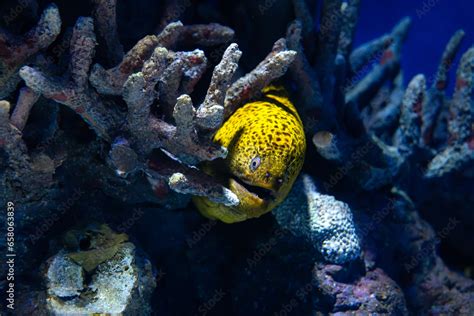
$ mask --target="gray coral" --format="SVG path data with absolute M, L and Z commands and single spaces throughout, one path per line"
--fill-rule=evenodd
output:
M 18 71 L 21 66 L 41 50 L 45 49 L 50 46 L 59 34 L 61 29 L 61 21 L 58 8 L 54 4 L 50 4 L 43 12 L 36 26 L 20 37 L 15 37 L 6 30 L 0 29 L 0 48 L 1 52 L 0 57 L 0 99 L 7 97 L 10 93 L 14 91 L 21 79 L 18 75 Z
M 0 99 L 0 125 L 1 201 L 14 200 L 16 208 L 18 274 L 27 281 L 39 278 L 35 268 L 43 261 L 46 290 L 28 282 L 19 284 L 18 313 L 26 314 L 114 312 L 128 314 L 165 313 L 170 305 L 174 314 L 188 314 L 192 310 L 210 307 L 216 289 L 224 289 L 224 300 L 214 306 L 216 315 L 232 310 L 239 314 L 295 313 L 304 315 L 319 312 L 326 314 L 405 314 L 448 313 L 469 314 L 472 310 L 472 281 L 448 269 L 436 251 L 441 238 L 420 216 L 439 226 L 454 222 L 457 226 L 441 242 L 472 260 L 472 218 L 473 132 L 472 128 L 473 48 L 466 50 L 458 67 L 453 96 L 446 95 L 450 71 L 465 33 L 460 30 L 450 38 L 434 76 L 418 75 L 405 84 L 401 67 L 402 46 L 409 30 L 410 18 L 403 19 L 390 31 L 358 47 L 353 44 L 360 6 L 360 0 L 324 0 L 318 11 L 313 0 L 265 1 L 264 8 L 250 0 L 225 3 L 235 9 L 231 19 L 210 1 L 166 0 L 161 8 L 154 2 L 135 1 L 132 7 L 164 14 L 149 20 L 127 12 L 143 29 L 120 17 L 123 12 L 116 0 L 93 0 L 91 17 L 82 17 L 56 41 L 62 26 L 58 10 L 53 4 L 31 18 L 39 23 L 23 35 L 15 36 L 0 30 Z M 200 169 L 200 163 L 224 158 L 228 150 L 211 141 L 216 130 L 241 104 L 258 98 L 264 85 L 283 82 L 304 123 L 305 130 L 313 146 L 307 153 L 305 171 L 314 176 L 301 175 L 287 199 L 274 212 L 277 223 L 269 218 L 231 226 L 205 222 L 188 203 L 191 195 L 199 195 L 229 206 L 240 203 L 234 193 Z M 64 229 L 81 221 L 89 223 L 95 219 L 130 233 L 170 275 L 170 282 L 160 283 L 160 289 L 150 301 L 155 282 L 150 262 L 129 239 L 102 226 L 76 230 Z M 232 28 L 216 23 L 183 25 L 182 21 L 240 21 Z M 259 19 L 249 19 L 249 10 L 260 9 Z M 42 257 L 45 248 L 52 249 L 50 261 Z M 68 231 L 65 240 L 58 243 L 56 236 Z M 16 87 L 22 77 L 27 87 Z M 288 24 L 285 39 L 278 39 Z M 183 283 L 189 292 L 182 296 Z
M 326 260 L 333 263 L 342 264 L 355 260 L 359 257 L 361 252 L 360 239 L 357 234 L 351 211 L 347 204 L 337 200 L 331 196 L 322 194 L 318 192 L 314 183 L 310 176 L 306 175 L 302 175 L 297 181 L 287 199 L 273 211 L 275 218 L 281 227 L 287 229 L 296 235 L 305 237 L 315 246 Z
M 83 230 L 66 232 L 65 249 L 61 250 L 49 260 L 45 277 L 47 284 L 47 301 L 50 312 L 56 315 L 69 314 L 120 313 L 139 315 L 145 315 L 149 313 L 149 298 L 155 286 L 155 282 L 151 264 L 147 259 L 138 254 L 134 244 L 127 242 L 127 237 L 122 234 L 117 234 L 105 226 L 92 226 Z M 78 251 L 74 247 L 87 238 L 89 246 L 84 246 Z
M 295 52 L 287 49 L 284 38 L 278 41 L 273 50 L 255 70 L 233 83 L 232 79 L 241 53 L 236 44 L 231 44 L 224 53 L 221 62 L 215 67 L 208 92 L 202 104 L 195 108 L 190 95 L 207 68 L 207 60 L 203 51 L 198 49 L 187 52 L 170 50 L 178 40 L 197 40 L 205 35 L 216 34 L 213 41 L 203 43 L 210 46 L 228 40 L 233 33 L 219 24 L 201 25 L 188 28 L 177 22 L 169 23 L 160 34 L 145 37 L 132 48 L 118 65 L 108 70 L 97 64 L 93 66 L 90 76 L 89 71 L 92 62 L 96 40 L 92 18 L 79 18 L 74 28 L 70 44 L 71 58 L 68 78 L 53 78 L 36 68 L 25 65 L 20 71 L 20 75 L 31 89 L 74 110 L 96 132 L 98 136 L 112 145 L 109 161 L 119 175 L 124 177 L 141 170 L 147 175 L 153 190 L 156 183 L 165 183 L 176 192 L 208 196 L 211 200 L 233 206 L 239 202 L 234 194 L 197 170 L 187 166 L 227 156 L 227 149 L 212 143 L 209 136 L 220 127 L 226 116 L 245 101 L 258 95 L 261 89 L 271 81 L 283 75 L 294 58 Z M 89 80 L 99 93 L 109 95 L 121 95 L 127 104 L 128 110 L 126 116 L 111 104 L 104 102 L 97 92 L 89 86 Z M 172 172 L 156 166 L 167 164 L 164 160 L 179 161 L 183 166 Z M 150 157 L 155 148 L 167 152 L 159 161 L 153 161 Z M 156 102 L 166 117 L 159 118 L 152 114 Z M 98 23 L 100 28 L 114 28 L 103 23 Z

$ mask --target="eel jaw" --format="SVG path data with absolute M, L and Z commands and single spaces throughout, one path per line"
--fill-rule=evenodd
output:
M 275 200 L 277 195 L 275 190 L 264 188 L 257 186 L 251 184 L 240 178 L 237 177 L 229 179 L 229 186 L 232 191 L 238 195 L 239 199 L 243 198 L 254 204 L 260 206 L 266 206 Z

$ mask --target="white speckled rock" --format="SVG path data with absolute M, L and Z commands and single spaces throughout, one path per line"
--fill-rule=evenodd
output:
M 64 252 L 61 252 L 52 258 L 47 274 L 48 282 L 48 291 L 53 295 L 60 297 L 65 297 L 78 296 L 83 287 L 84 277 L 82 267 L 74 262 L 66 256 Z
M 148 301 L 156 283 L 151 264 L 148 260 L 137 254 L 135 247 L 131 242 L 120 242 L 102 250 L 99 246 L 98 250 L 105 252 L 114 251 L 111 255 L 102 262 L 93 270 L 89 270 L 72 258 L 70 253 L 62 250 L 50 260 L 46 276 L 48 285 L 47 296 L 48 308 L 53 315 L 77 315 L 98 314 L 147 315 L 150 311 Z M 81 252 L 84 256 L 97 256 L 96 250 L 88 250 Z
M 334 197 L 318 193 L 311 177 L 307 175 L 301 175 L 295 183 L 292 190 L 286 200 L 278 207 L 273 212 L 277 221 L 281 226 L 297 236 L 303 236 L 310 240 L 327 261 L 338 264 L 342 264 L 356 259 L 360 254 L 360 247 L 359 238 L 356 233 L 351 211 L 347 204 L 337 200 Z

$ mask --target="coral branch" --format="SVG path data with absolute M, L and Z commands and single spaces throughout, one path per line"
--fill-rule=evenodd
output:
M 460 63 L 457 73 L 455 93 L 449 107 L 450 115 L 448 123 L 448 128 L 450 135 L 450 142 L 462 143 L 468 140 L 473 135 L 472 126 L 473 113 L 472 104 L 472 94 L 474 87 L 474 47 L 468 50 L 462 57 Z
M 128 106 L 128 115 L 127 119 L 129 128 L 133 136 L 138 152 L 146 155 L 150 153 L 153 149 L 161 146 L 163 138 L 171 138 L 174 132 L 174 127 L 166 122 L 156 119 L 151 113 L 150 107 L 155 97 L 154 90 L 154 84 L 150 84 L 144 77 L 143 73 L 138 73 L 130 76 L 124 86 L 123 97 Z M 158 67 L 161 65 L 157 63 Z
M 292 1 L 296 18 L 300 21 L 301 21 L 301 28 L 304 33 L 307 34 L 311 32 L 313 28 L 314 23 L 313 18 L 311 12 L 306 3 L 305 0 L 294 0 Z
M 204 160 L 211 160 L 226 156 L 227 152 L 223 147 L 212 145 L 208 140 L 208 144 L 201 143 L 197 135 L 195 111 L 191 99 L 188 95 L 183 95 L 177 98 L 178 89 L 188 75 L 191 80 L 195 74 L 200 76 L 201 72 L 192 72 L 193 67 L 202 63 L 203 53 L 199 50 L 191 52 L 180 52 L 176 53 L 170 52 L 163 48 L 157 48 L 150 59 L 143 67 L 142 72 L 131 75 L 125 84 L 123 97 L 129 107 L 128 120 L 130 130 L 134 137 L 134 143 L 139 153 L 146 155 L 156 148 L 164 147 L 171 153 L 188 163 L 194 163 Z M 175 126 L 157 118 L 151 114 L 151 105 L 156 97 L 155 86 L 159 83 L 160 87 L 159 91 L 160 101 L 165 105 L 174 98 L 178 101 L 173 107 L 173 116 L 177 125 Z M 188 67 L 189 72 L 186 76 L 185 67 Z
M 350 61 L 352 72 L 356 73 L 360 71 L 362 67 L 363 67 L 372 61 L 393 43 L 393 39 L 391 35 L 385 34 L 385 35 L 370 41 L 354 49 L 350 56 Z
M 368 104 L 375 94 L 387 80 L 395 78 L 399 71 L 399 67 L 401 46 L 407 34 L 411 22 L 409 18 L 405 18 L 396 25 L 392 32 L 393 41 L 389 48 L 385 50 L 384 54 L 383 54 L 379 65 L 375 66 L 373 70 L 366 76 L 346 95 L 346 103 L 356 102 L 354 103 L 362 105 Z
M 10 103 L 6 101 L 0 101 L 0 148 L 5 151 L 7 158 L 7 166 L 5 166 L 7 173 L 6 182 L 3 182 L 5 186 L 14 190 L 9 192 L 14 195 L 14 191 L 22 192 L 20 197 L 35 198 L 37 199 L 47 193 L 45 189 L 51 186 L 53 182 L 52 177 L 55 169 L 54 162 L 46 155 L 41 153 L 35 156 L 30 157 L 26 146 L 22 139 L 22 133 L 13 123 L 10 117 Z M 19 110 L 27 118 L 29 109 L 27 104 L 19 105 L 26 108 Z
M 357 23 L 359 14 L 360 0 L 351 0 L 343 4 L 342 12 L 343 18 L 342 25 L 339 40 L 338 49 L 338 53 L 346 58 L 349 54 L 352 49 L 352 45 L 355 34 L 356 28 Z
M 227 92 L 225 100 L 225 117 L 227 117 L 240 105 L 244 102 L 259 95 L 262 89 L 272 81 L 282 76 L 286 71 L 295 58 L 297 52 L 292 50 L 287 50 L 286 45 L 286 41 L 283 39 L 279 39 L 274 45 L 271 53 L 249 73 L 239 79 L 231 85 Z
M 452 65 L 452 63 L 459 49 L 465 34 L 464 30 L 458 30 L 451 38 L 446 46 L 444 53 L 443 53 L 441 61 L 437 71 L 436 78 L 433 83 L 433 86 L 440 90 L 444 90 L 446 86 L 448 73 Z
M 25 126 L 28 119 L 31 108 L 35 104 L 39 97 L 39 94 L 27 87 L 23 87 L 20 91 L 19 97 L 13 113 L 11 117 L 11 124 L 21 131 L 23 130 Z
M 92 69 L 90 77 L 90 81 L 100 94 L 121 95 L 124 83 L 131 74 L 140 70 L 144 63 L 150 56 L 157 46 L 169 48 L 174 45 L 183 27 L 182 23 L 178 21 L 170 24 L 157 36 L 153 35 L 149 35 L 140 40 L 124 57 L 120 64 L 113 68 L 106 70 L 99 64 L 95 64 Z
M 92 0 L 95 6 L 93 16 L 96 23 L 97 30 L 100 36 L 106 43 L 108 55 L 111 64 L 116 65 L 122 60 L 124 54 L 123 47 L 120 42 L 117 25 L 116 14 L 116 0 Z
M 230 206 L 238 205 L 239 201 L 236 195 L 228 189 L 216 183 L 212 177 L 195 168 L 191 168 L 179 163 L 178 161 L 172 159 L 160 151 L 155 153 L 148 163 L 148 168 L 145 170 L 151 183 L 164 180 L 174 190 L 181 193 L 207 197 L 211 200 L 217 203 L 221 203 Z
M 429 164 L 425 173 L 425 177 L 430 178 L 440 177 L 455 171 L 461 170 L 465 167 L 474 162 L 474 152 L 473 147 L 468 144 L 470 143 L 465 143 L 463 144 L 457 144 L 453 146 L 450 146 L 433 158 L 433 159 Z
M 83 89 L 87 86 L 89 69 L 92 63 L 95 51 L 95 47 L 97 44 L 94 32 L 93 20 L 89 18 L 79 18 L 75 26 L 70 43 L 70 49 L 71 59 L 70 63 L 71 81 L 78 89 Z
M 17 73 L 18 70 L 26 60 L 38 52 L 38 51 L 47 47 L 53 42 L 60 33 L 61 25 L 61 21 L 58 9 L 54 4 L 50 4 L 43 12 L 37 26 L 30 30 L 22 38 L 16 38 L 9 34 L 4 30 L 0 30 L 0 99 L 9 95 L 16 87 L 20 79 Z
M 202 50 L 197 49 L 190 52 L 182 52 L 170 53 L 169 56 L 171 63 L 165 70 L 161 76 L 159 87 L 161 105 L 166 109 L 172 108 L 178 96 L 182 94 L 190 94 L 193 90 L 195 85 L 199 80 L 207 68 L 207 60 Z
M 421 129 L 421 121 L 422 108 L 426 106 L 426 81 L 424 75 L 417 75 L 411 81 L 408 86 L 404 96 L 401 109 L 400 126 L 400 131 L 399 150 L 403 152 L 411 152 L 413 148 L 419 145 L 419 141 Z
M 290 73 L 294 81 L 300 83 L 300 88 L 298 91 L 299 98 L 301 103 L 305 109 L 316 109 L 321 108 L 323 104 L 320 85 L 319 87 L 319 81 L 306 56 L 301 43 L 302 37 L 302 25 L 300 21 L 296 20 L 288 26 L 286 37 L 289 49 L 293 50 L 297 52 L 294 62 L 290 66 Z
M 221 25 L 217 23 L 212 23 L 208 24 L 202 24 L 188 25 L 184 26 L 180 34 L 179 41 L 181 43 L 192 46 L 213 46 L 221 44 L 230 42 L 234 36 L 234 32 L 231 28 Z
M 232 78 L 238 67 L 238 62 L 242 54 L 237 44 L 233 43 L 226 50 L 223 55 L 221 62 L 215 67 L 207 93 L 203 103 L 199 107 L 196 113 L 196 123 L 201 129 L 208 130 L 215 130 L 223 123 L 224 117 L 224 104 L 226 92 L 230 86 Z
M 379 111 L 376 112 L 372 117 L 368 125 L 369 130 L 379 133 L 390 131 L 393 127 L 397 125 L 400 114 L 401 108 L 401 103 L 404 94 L 403 79 L 402 72 L 394 79 L 394 86 L 390 94 L 387 98 L 382 94 L 382 102 L 386 101 L 386 106 Z
M 448 129 L 450 137 L 448 141 L 448 147 L 434 157 L 428 166 L 425 176 L 429 178 L 438 177 L 457 171 L 461 170 L 474 161 L 474 131 L 472 101 L 472 93 L 474 86 L 474 48 L 470 48 L 462 57 L 457 73 L 457 78 L 455 91 L 449 107 L 450 115 L 448 119 Z
M 202 174 L 192 174 L 187 176 L 181 173 L 174 173 L 169 179 L 168 183 L 171 189 L 179 193 L 185 194 L 189 194 L 197 196 L 205 196 L 211 201 L 229 206 L 235 206 L 239 204 L 238 198 L 233 192 L 226 188 L 211 182 L 202 181 Z
M 423 107 L 423 111 L 422 140 L 425 145 L 428 145 L 431 141 L 434 127 L 441 111 L 444 100 L 446 85 L 447 87 L 448 73 L 452 65 L 452 63 L 458 51 L 464 35 L 464 31 L 458 30 L 451 38 L 446 47 L 444 52 L 434 80 L 431 88 L 429 91 L 427 104 L 430 106 Z
M 341 28 L 341 22 L 342 18 L 341 13 L 342 0 L 328 0 L 323 2 L 323 5 L 321 15 L 321 26 L 318 34 L 317 43 L 317 50 L 315 56 L 315 66 L 316 72 L 319 78 L 322 93 L 325 104 L 330 104 L 330 101 L 333 95 L 333 88 L 334 80 L 333 75 L 335 59 L 337 53 Z
M 87 77 L 89 68 L 94 54 L 95 38 L 93 30 L 93 22 L 91 18 L 79 18 L 76 23 L 71 40 L 70 50 L 71 54 L 70 69 L 70 78 L 66 79 L 54 78 L 48 77 L 40 71 L 28 66 L 21 67 L 20 75 L 27 85 L 33 90 L 44 95 L 44 96 L 69 107 L 82 117 L 100 137 L 109 140 L 120 122 L 120 118 L 116 109 L 108 108 L 101 102 L 96 94 L 89 88 Z
M 176 129 L 175 133 L 169 142 L 165 146 L 167 149 L 181 159 L 189 163 L 194 163 L 206 160 L 213 160 L 217 158 L 225 158 L 227 151 L 225 148 L 211 144 L 207 145 L 199 142 L 195 127 L 195 111 L 191 99 L 188 95 L 183 95 L 178 97 L 173 114 L 176 124 Z

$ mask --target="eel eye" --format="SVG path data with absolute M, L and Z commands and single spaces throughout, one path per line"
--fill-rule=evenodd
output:
M 250 165 L 250 169 L 251 171 L 255 171 L 259 166 L 261 162 L 261 160 L 259 156 L 257 156 L 251 160 Z

